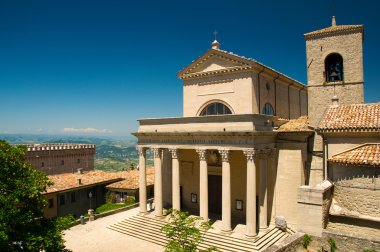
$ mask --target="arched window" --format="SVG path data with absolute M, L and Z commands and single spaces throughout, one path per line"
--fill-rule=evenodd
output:
M 336 53 L 331 53 L 333 54 L 328 55 L 325 60 L 325 68 L 326 82 L 340 81 L 344 81 L 343 64 L 343 60 L 342 56 Z
M 274 110 L 271 104 L 270 103 L 266 103 L 263 108 L 262 113 L 262 114 L 267 115 L 274 115 Z
M 232 114 L 231 110 L 225 105 L 223 103 L 217 102 L 213 102 L 215 103 L 211 103 L 204 108 L 200 114 L 200 116 L 217 115 L 219 115 Z

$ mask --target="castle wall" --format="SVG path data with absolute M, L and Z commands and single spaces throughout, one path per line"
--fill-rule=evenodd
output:
M 69 173 L 76 172 L 80 168 L 86 171 L 94 169 L 95 149 L 95 145 L 85 144 L 72 144 L 74 145 L 66 144 L 49 144 L 43 145 L 28 146 L 28 150 L 25 156 L 27 162 L 31 163 L 32 167 L 45 173 L 49 175 L 64 173 Z

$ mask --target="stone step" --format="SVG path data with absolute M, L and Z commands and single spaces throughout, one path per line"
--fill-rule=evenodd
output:
M 211 231 L 204 233 L 204 241 L 199 246 L 199 248 L 204 249 L 214 246 L 224 252 L 235 252 L 240 251 L 244 252 L 253 251 L 261 251 L 291 235 L 294 231 L 289 229 L 286 233 L 277 228 L 273 228 L 262 236 L 255 240 L 250 241 L 250 240 L 218 233 Z M 166 245 L 168 240 L 164 233 L 161 232 L 161 228 L 169 222 L 164 218 L 159 218 L 148 216 L 143 216 L 137 215 L 110 226 L 109 229 L 154 243 L 162 246 Z
M 214 246 L 222 249 L 223 248 L 227 251 L 250 251 L 255 250 L 254 244 L 252 243 L 248 246 L 244 244 L 237 243 L 237 241 L 234 242 L 230 241 L 226 241 L 221 237 L 214 236 L 208 237 L 205 234 L 204 238 L 204 242 L 200 245 L 204 245 L 206 249 L 206 247 Z M 161 227 L 159 226 L 158 225 L 155 231 L 153 226 L 149 227 L 141 225 L 139 225 L 132 221 L 128 224 L 123 223 L 122 225 L 118 224 L 114 224 L 120 228 L 124 228 L 138 232 L 143 229 L 146 232 L 153 236 L 157 236 L 161 237 L 166 238 L 164 234 L 160 232 Z
M 206 233 L 207 236 L 211 236 L 213 235 L 218 237 L 222 236 L 223 238 L 227 240 L 238 241 L 243 244 L 252 245 L 253 242 L 255 244 L 257 240 L 261 241 L 266 239 L 266 237 L 271 235 L 272 230 L 261 237 L 254 240 L 243 239 L 238 237 L 235 237 L 223 234 L 224 233 L 216 233 L 211 230 L 211 231 Z M 153 222 L 157 223 L 161 223 L 164 225 L 168 223 L 163 220 L 158 219 L 154 218 L 141 216 L 136 217 L 141 220 L 150 220 Z

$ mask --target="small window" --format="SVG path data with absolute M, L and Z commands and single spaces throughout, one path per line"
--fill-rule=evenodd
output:
M 80 164 L 80 159 L 77 159 L 77 164 Z
M 45 166 L 43 161 L 41 164 L 41 167 L 44 167 Z
M 76 202 L 76 196 L 75 192 L 73 192 L 70 194 L 71 202 L 72 203 Z
M 326 82 L 342 81 L 344 80 L 343 65 L 343 60 L 342 56 L 336 53 L 331 53 L 333 54 L 328 55 L 325 60 L 325 70 Z
M 59 198 L 60 204 L 61 205 L 65 205 L 65 195 L 63 194 L 62 195 L 61 194 Z
M 262 114 L 267 115 L 272 115 L 276 114 L 274 112 L 274 110 L 271 104 L 270 103 L 266 103 L 263 108 L 262 113 Z
M 200 116 L 217 115 L 219 115 L 232 114 L 231 110 L 225 105 L 223 103 L 215 102 L 208 105 L 204 108 L 200 114 Z
M 48 208 L 54 208 L 54 199 L 49 199 L 48 202 Z
M 64 160 L 61 160 L 61 165 L 64 165 Z

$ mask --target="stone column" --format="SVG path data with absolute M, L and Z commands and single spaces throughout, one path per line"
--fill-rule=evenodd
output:
M 154 156 L 154 168 L 155 172 L 154 177 L 154 190 L 155 196 L 154 194 L 155 212 L 155 216 L 162 216 L 163 212 L 163 208 L 162 195 L 163 192 L 162 187 L 162 162 L 161 158 L 162 154 L 162 150 L 158 148 L 153 148 Z
M 230 160 L 230 150 L 222 150 L 218 151 L 220 152 L 222 159 L 222 231 L 226 232 L 230 232 L 231 230 L 231 181 Z
M 200 217 L 202 217 L 204 221 L 208 221 L 208 171 L 206 159 L 206 152 L 208 152 L 204 149 L 199 149 L 195 151 L 198 153 L 198 154 L 200 162 L 200 196 L 199 200 L 200 204 Z
M 140 213 L 143 214 L 147 212 L 147 206 L 146 177 L 146 148 L 144 147 L 138 147 L 139 157 L 139 201 Z
M 179 159 L 179 150 L 176 148 L 175 148 L 168 150 L 171 152 L 172 158 L 172 208 L 178 210 L 180 210 L 180 178 Z
M 260 204 L 259 213 L 259 217 L 260 229 L 264 229 L 268 228 L 267 205 L 268 198 L 267 195 L 268 190 L 267 189 L 267 168 L 268 156 L 270 152 L 270 149 L 261 149 L 259 155 L 260 174 L 259 195 L 259 200 Z
M 247 174 L 246 197 L 246 237 L 253 237 L 257 235 L 256 228 L 257 228 L 256 221 L 256 171 L 255 158 L 257 153 L 256 149 L 247 149 L 243 151 L 243 152 L 246 157 L 247 161 Z

